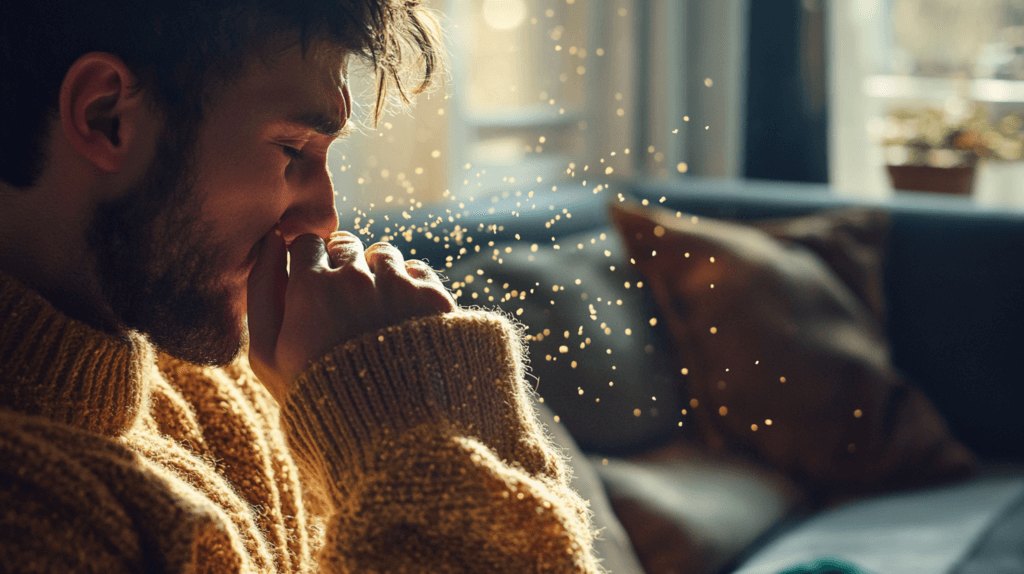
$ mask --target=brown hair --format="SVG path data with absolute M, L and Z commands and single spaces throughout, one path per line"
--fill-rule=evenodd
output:
M 31 187 L 45 166 L 46 134 L 56 111 L 60 86 L 69 67 L 83 54 L 94 51 L 107 52 L 120 56 L 138 80 L 137 88 L 149 90 L 155 105 L 163 112 L 176 140 L 183 145 L 194 137 L 207 103 L 218 85 L 239 73 L 243 65 L 285 38 L 297 37 L 304 51 L 321 45 L 332 46 L 368 63 L 376 75 L 377 95 L 372 117 L 376 123 L 389 101 L 408 102 L 411 95 L 424 91 L 436 81 L 442 67 L 443 48 L 437 17 L 419 0 L 93 0 L 14 0 L 19 6 L 0 22 L 0 165 L 0 179 L 16 187 Z M 413 69 L 423 74 L 410 88 L 405 80 Z

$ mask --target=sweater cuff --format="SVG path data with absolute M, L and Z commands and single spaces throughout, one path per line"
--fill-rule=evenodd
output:
M 386 444 L 408 429 L 425 424 L 435 425 L 446 434 L 475 437 L 500 455 L 511 452 L 517 439 L 524 431 L 524 417 L 530 410 L 523 379 L 521 334 L 516 326 L 499 316 L 483 311 L 460 311 L 450 314 L 416 319 L 363 336 L 338 346 L 301 374 L 289 394 L 281 416 L 297 461 L 334 496 L 344 496 L 348 487 L 376 468 L 384 458 Z

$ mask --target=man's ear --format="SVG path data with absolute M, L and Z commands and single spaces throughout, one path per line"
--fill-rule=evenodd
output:
M 138 142 L 145 116 L 153 113 L 143 92 L 135 89 L 135 78 L 121 59 L 109 53 L 94 52 L 83 55 L 74 62 L 65 75 L 60 93 L 59 108 L 61 125 L 65 136 L 79 154 L 98 169 L 108 173 L 120 173 L 136 155 L 131 152 Z

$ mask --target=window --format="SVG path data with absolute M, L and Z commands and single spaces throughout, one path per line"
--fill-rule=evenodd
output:
M 848 3 L 833 2 L 833 64 L 830 169 L 832 182 L 844 193 L 878 197 L 890 195 L 894 187 L 885 167 L 913 162 L 939 167 L 964 161 L 958 149 L 938 149 L 942 138 L 954 132 L 956 127 L 985 121 L 977 141 L 989 156 L 977 164 L 972 195 L 979 202 L 1024 207 L 1024 164 L 1021 159 L 1019 114 L 1024 113 L 1024 5 L 1020 0 L 979 0 L 971 2 L 952 0 L 859 0 Z M 913 140 L 909 146 L 899 144 Z
M 452 58 L 450 79 L 445 91 L 421 97 L 410 116 L 401 114 L 387 118 L 377 131 L 365 131 L 336 146 L 330 161 L 342 212 L 384 204 L 435 203 L 471 188 L 470 196 L 514 189 L 548 194 L 553 186 L 583 185 L 589 188 L 624 177 L 739 176 L 745 8 L 741 2 L 690 3 L 667 0 L 437 0 L 446 18 Z M 364 81 L 353 90 L 366 101 L 372 86 Z

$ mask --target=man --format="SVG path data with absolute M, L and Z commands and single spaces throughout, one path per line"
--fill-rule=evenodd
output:
M 362 56 L 379 76 L 378 117 L 389 85 L 401 96 L 427 88 L 439 72 L 440 42 L 434 18 L 414 0 L 213 0 L 174 2 L 36 0 L 4 15 L 0 40 L 0 322 L 0 572 L 596 572 L 586 505 L 568 486 L 564 464 L 540 432 L 526 396 L 518 328 L 491 314 L 459 309 L 431 269 L 383 243 L 364 247 L 354 235 L 338 231 L 326 153 L 353 113 L 345 73 L 348 60 Z M 426 73 L 415 91 L 402 86 L 402 71 L 412 63 Z

